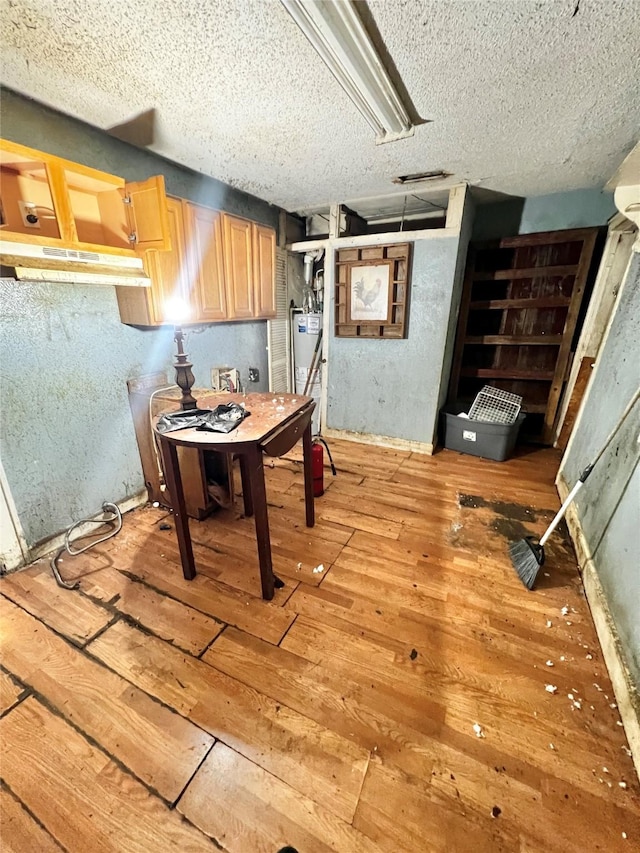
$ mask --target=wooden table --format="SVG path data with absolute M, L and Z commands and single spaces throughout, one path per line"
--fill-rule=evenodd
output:
M 228 434 L 187 429 L 164 433 L 157 431 L 157 418 L 153 425 L 159 443 L 167 487 L 171 495 L 176 530 L 184 577 L 189 580 L 195 577 L 196 571 L 177 450 L 178 447 L 190 447 L 239 456 L 240 462 L 245 516 L 254 516 L 258 551 L 263 599 L 273 599 L 275 585 L 284 585 L 273 575 L 263 463 L 263 455 L 280 456 L 287 452 L 301 437 L 303 442 L 306 524 L 311 528 L 315 522 L 312 472 L 311 467 L 311 418 L 315 403 L 311 397 L 288 394 L 255 393 L 251 394 L 211 394 L 198 399 L 198 407 L 211 409 L 220 404 L 235 402 L 245 407 L 251 414 Z

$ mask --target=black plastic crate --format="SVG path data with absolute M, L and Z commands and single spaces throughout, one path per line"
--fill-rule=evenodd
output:
M 458 417 L 461 412 L 468 411 L 470 405 L 458 404 L 452 404 L 444 407 L 441 413 L 441 433 L 444 446 L 449 449 L 498 461 L 504 461 L 510 457 L 514 449 L 520 428 L 526 416 L 522 411 L 518 416 L 516 421 L 513 425 L 497 424 L 480 421 L 474 421 Z

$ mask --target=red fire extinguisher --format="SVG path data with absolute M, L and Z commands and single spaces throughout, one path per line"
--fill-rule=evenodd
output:
M 324 491 L 324 481 L 323 477 L 324 461 L 323 444 L 325 449 L 326 448 L 330 463 L 333 476 L 337 474 L 329 448 L 325 440 L 317 436 L 313 438 L 312 451 L 312 469 L 314 497 L 319 497 L 323 495 Z

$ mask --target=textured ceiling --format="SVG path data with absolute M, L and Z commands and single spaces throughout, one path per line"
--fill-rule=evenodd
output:
M 278 0 L 29 0 L 0 0 L 3 84 L 99 127 L 107 129 L 155 107 L 156 127 L 153 151 L 291 210 L 400 192 L 390 181 L 395 175 L 442 169 L 483 188 L 516 195 L 535 195 L 605 184 L 639 136 L 640 1 L 636 0 L 370 0 L 368 7 L 418 113 L 428 121 L 409 139 L 376 147 L 372 132 Z

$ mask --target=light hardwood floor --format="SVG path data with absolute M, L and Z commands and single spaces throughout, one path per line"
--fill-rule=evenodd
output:
M 553 450 L 529 450 L 502 464 L 444 451 L 431 457 L 334 441 L 338 477 L 325 473 L 326 493 L 316 501 L 317 525 L 305 528 L 302 475 L 298 456 L 266 463 L 274 567 L 286 584 L 269 604 L 260 599 L 253 523 L 236 508 L 191 525 L 199 574 L 191 583 L 182 579 L 171 516 L 150 507 L 129 513 L 119 536 L 79 557 L 62 561 L 63 574 L 81 583 L 72 593 L 56 587 L 46 560 L 1 580 L 2 670 L 0 674 L 2 850 L 8 851 L 229 851 L 233 853 L 273 853 L 287 843 L 304 853 L 471 851 L 628 851 L 640 849 L 640 792 L 566 531 L 553 537 L 534 593 L 523 588 L 506 555 L 507 540 L 543 530 L 559 505 L 553 482 L 560 456 Z

